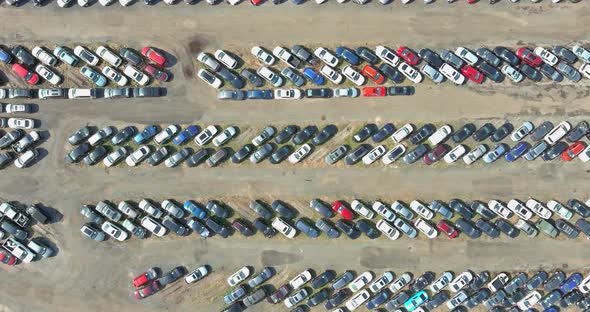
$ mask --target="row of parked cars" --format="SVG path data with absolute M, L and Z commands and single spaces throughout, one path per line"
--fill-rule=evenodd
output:
M 585 278 L 578 272 L 569 275 L 559 270 L 549 273 L 544 271 L 507 273 L 503 271 L 493 275 L 488 271 L 476 273 L 470 270 L 459 273 L 448 271 L 442 272 L 438 275 L 430 270 L 418 275 L 407 271 L 398 276 L 392 271 L 386 271 L 379 275 L 367 270 L 357 275 L 355 271 L 349 270 L 339 275 L 333 270 L 327 270 L 317 274 L 314 270 L 308 269 L 295 276 L 287 283 L 277 288 L 261 286 L 254 292 L 250 284 L 259 285 L 273 276 L 271 267 L 265 268 L 255 276 L 251 277 L 253 271 L 248 267 L 243 267 L 228 278 L 228 284 L 235 287 L 224 298 L 225 304 L 232 304 L 223 312 L 235 312 L 242 311 L 266 298 L 267 303 L 276 304 L 281 302 L 293 312 L 303 312 L 320 305 L 333 312 L 353 311 L 364 306 L 367 310 L 420 312 L 429 311 L 442 307 L 455 311 L 464 311 L 481 307 L 494 312 L 512 312 L 529 311 L 539 309 L 548 312 L 556 312 L 562 309 L 576 307 L 585 312 L 590 306 L 590 276 Z
M 36 46 L 29 52 L 24 46 L 18 45 L 11 49 L 0 47 L 0 61 L 11 65 L 14 72 L 28 83 L 34 85 L 41 83 L 41 77 L 50 84 L 55 86 L 63 83 L 63 77 L 54 69 L 62 63 L 75 67 L 82 65 L 80 72 L 82 76 L 98 87 L 104 87 L 111 81 L 117 85 L 122 87 L 127 85 L 130 79 L 140 86 L 144 86 L 150 82 L 150 75 L 157 80 L 164 82 L 168 80 L 169 74 L 162 69 L 168 60 L 160 50 L 153 47 L 145 47 L 141 50 L 141 54 L 131 48 L 121 48 L 118 54 L 106 46 L 99 46 L 94 52 L 83 46 L 78 45 L 72 50 L 59 45 L 50 52 L 44 47 Z M 101 62 L 105 63 L 101 70 L 94 68 Z M 122 67 L 122 73 L 117 69 Z M 123 66 L 124 60 L 126 64 Z
M 149 297 L 167 286 L 175 282 L 184 276 L 184 280 L 186 284 L 191 284 L 199 281 L 210 274 L 210 268 L 206 265 L 198 267 L 188 273 L 185 267 L 181 266 L 176 267 L 163 274 L 160 268 L 154 267 L 148 269 L 139 275 L 133 278 L 132 283 L 135 289 L 134 292 L 134 297 L 139 300 Z
M 29 263 L 37 259 L 47 258 L 55 255 L 55 251 L 50 247 L 45 238 L 37 236 L 33 238 L 33 230 L 32 225 L 37 224 L 45 224 L 51 221 L 50 217 L 40 204 L 33 204 L 28 206 L 24 209 L 20 209 L 19 205 L 15 205 L 8 202 L 0 203 L 0 239 L 3 240 L 0 249 L 0 262 L 6 265 L 15 265 L 19 261 L 25 263 Z
M 480 48 L 474 51 L 464 47 L 459 47 L 454 50 L 443 50 L 439 53 L 427 48 L 421 49 L 417 52 L 405 46 L 393 49 L 380 45 L 374 48 L 360 47 L 353 49 L 342 46 L 333 51 L 320 47 L 312 51 L 300 45 L 295 45 L 289 50 L 277 45 L 271 52 L 257 45 L 251 49 L 251 54 L 262 66 L 256 72 L 247 68 L 242 69 L 239 75 L 235 72 L 243 62 L 237 55 L 221 49 L 215 51 L 213 55 L 203 52 L 197 54 L 197 60 L 206 68 L 198 69 L 197 76 L 214 88 L 221 88 L 225 79 L 234 89 L 242 89 L 248 81 L 253 87 L 262 87 L 265 81 L 276 88 L 280 88 L 288 82 L 299 88 L 308 83 L 319 86 L 329 83 L 337 86 L 347 80 L 360 87 L 369 81 L 380 86 L 388 80 L 397 84 L 402 83 L 406 79 L 414 83 L 421 83 L 425 76 L 435 84 L 448 80 L 457 85 L 464 85 L 468 80 L 480 85 L 486 78 L 495 82 L 502 82 L 506 77 L 517 84 L 527 78 L 536 82 L 541 81 L 543 76 L 551 81 L 560 82 L 565 78 L 574 82 L 580 81 L 583 75 L 590 79 L 590 52 L 581 45 L 574 45 L 571 49 L 558 45 L 548 48 L 540 46 L 534 48 L 520 47 L 514 51 L 505 47 L 499 46 L 492 49 Z M 272 65 L 283 65 L 281 70 L 271 69 Z M 578 61 L 582 62 L 578 70 L 574 66 Z
M 107 99 L 152 97 L 158 97 L 166 95 L 166 88 L 158 87 L 139 87 L 135 88 L 125 87 L 119 88 L 54 88 L 26 89 L 18 88 L 4 89 L 0 88 L 0 99 L 32 99 L 36 98 L 44 100 L 49 99 L 90 99 L 103 98 Z

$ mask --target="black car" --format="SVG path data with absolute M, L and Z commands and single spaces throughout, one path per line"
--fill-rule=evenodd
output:
M 475 291 L 483 287 L 490 279 L 490 273 L 487 271 L 482 271 L 474 277 L 472 281 L 469 286 L 471 290 Z
M 549 121 L 545 121 L 531 132 L 530 136 L 533 141 L 538 141 L 543 139 L 547 133 L 549 133 L 554 127 L 553 123 Z
M 230 232 L 229 228 L 228 228 L 219 222 L 210 217 L 206 221 L 206 226 L 216 233 L 224 238 L 226 238 L 229 236 Z
M 525 288 L 529 291 L 535 290 L 544 284 L 548 277 L 547 273 L 543 271 L 540 271 L 536 273 L 525 283 Z
M 236 219 L 231 224 L 234 229 L 238 231 L 243 235 L 247 237 L 250 236 L 254 235 L 254 232 L 250 227 L 245 221 L 240 219 Z
M 471 202 L 470 205 L 471 210 L 474 211 L 479 214 L 484 218 L 490 220 L 496 217 L 496 214 L 488 208 L 485 204 L 480 201 L 476 200 Z
M 572 143 L 578 141 L 590 132 L 590 125 L 585 121 L 581 121 L 567 134 L 566 139 L 567 141 Z
M 572 224 L 562 219 L 559 219 L 555 221 L 555 227 L 562 232 L 567 236 L 572 239 L 576 238 L 579 234 L 579 230 L 575 228 Z
M 488 222 L 481 218 L 476 221 L 475 225 L 479 230 L 487 235 L 491 238 L 497 238 L 500 234 L 499 230 L 497 229 L 492 225 Z
M 88 138 L 92 134 L 92 130 L 89 126 L 85 126 L 69 136 L 68 141 L 71 145 L 77 145 Z
M 415 87 L 411 86 L 393 86 L 387 88 L 387 94 L 390 96 L 396 96 L 400 95 L 405 96 L 410 96 L 414 94 L 415 92 Z
M 221 218 L 227 218 L 230 216 L 230 212 L 220 204 L 220 203 L 215 200 L 209 200 L 207 203 L 205 208 L 213 215 L 215 215 Z
M 470 123 L 469 123 L 467 124 L 466 124 L 462 127 L 452 134 L 451 139 L 452 137 L 453 142 L 458 143 L 462 142 L 463 141 L 470 136 L 476 131 L 476 128 L 474 124 Z
M 169 272 L 165 274 L 163 274 L 161 278 L 158 281 L 161 287 L 164 287 L 169 284 L 177 280 L 185 274 L 185 268 L 180 266 L 173 269 Z
M 475 141 L 480 142 L 484 140 L 494 133 L 497 129 L 490 123 L 486 123 L 473 134 L 473 138 Z
M 250 201 L 249 208 L 255 212 L 264 219 L 269 220 L 274 216 L 271 210 L 261 203 L 261 202 L 257 200 Z
M 471 220 L 474 216 L 474 212 L 462 201 L 458 199 L 453 199 L 449 201 L 449 205 L 453 210 L 464 218 L 468 220 Z
M 516 238 L 519 234 L 520 231 L 514 227 L 511 223 L 502 219 L 497 219 L 494 223 L 494 224 L 498 229 L 511 238 Z
M 232 162 L 236 164 L 241 162 L 248 158 L 254 149 L 254 146 L 251 144 L 246 144 L 233 154 L 231 158 Z
M 415 162 L 424 156 L 428 151 L 428 147 L 424 144 L 420 144 L 415 148 L 407 153 L 404 157 L 404 162 L 408 163 L 406 164 L 411 164 Z
M 293 219 L 296 215 L 295 211 L 288 207 L 283 202 L 279 200 L 274 200 L 271 204 L 272 209 L 277 213 L 284 218 L 288 220 Z
M 356 49 L 356 54 L 366 62 L 372 65 L 373 65 L 379 62 L 379 58 L 369 49 L 365 47 L 360 47 Z
M 386 305 L 386 309 L 389 311 L 395 311 L 398 306 L 400 306 L 410 299 L 410 297 L 407 292 L 401 290 L 398 294 L 394 295 L 391 299 Z
M 372 222 L 371 222 L 367 220 L 360 220 L 356 222 L 355 227 L 360 231 L 366 235 L 369 239 L 374 239 L 378 237 L 379 237 L 379 232 L 375 227 Z
M 370 123 L 372 124 L 367 124 L 353 135 L 353 140 L 356 142 L 362 142 L 369 138 L 372 134 L 378 131 L 378 127 L 374 124 Z
M 460 218 L 455 222 L 455 226 L 462 232 L 468 236 L 472 239 L 475 239 L 480 237 L 481 235 L 481 231 L 476 228 L 468 221 L 462 218 Z
M 157 97 L 161 96 L 162 92 L 162 88 L 156 87 L 142 87 L 140 88 L 133 88 L 132 92 L 134 97 Z
M 275 138 L 275 143 L 280 144 L 282 144 L 288 142 L 291 138 L 298 130 L 299 128 L 295 125 L 287 125 Z
M 266 223 L 263 218 L 258 218 L 254 220 L 253 225 L 256 229 L 262 233 L 265 237 L 269 238 L 274 237 L 277 233 L 277 231 Z
M 450 299 L 448 294 L 445 292 L 440 292 L 429 298 L 429 299 L 426 303 L 426 305 L 425 305 L 428 310 L 429 311 L 434 309 L 440 306 L 448 300 Z
M 336 222 L 336 226 L 351 239 L 355 239 L 359 237 L 361 233 L 351 224 L 347 221 L 343 220 L 340 220 Z
M 11 52 L 15 56 L 24 64 L 29 66 L 33 66 L 35 63 L 35 58 L 23 47 L 19 45 L 18 45 L 13 48 Z
M 558 270 L 545 282 L 544 286 L 544 290 L 546 291 L 550 291 L 558 289 L 561 284 L 563 283 L 566 278 L 566 277 L 565 273 L 559 270 Z
M 487 288 L 483 288 L 481 289 L 480 289 L 476 292 L 470 297 L 467 300 L 464 304 L 468 309 L 472 309 L 474 308 L 481 303 L 490 296 L 490 292 Z
M 569 199 L 567 202 L 567 206 L 571 208 L 574 212 L 578 214 L 584 218 L 586 218 L 590 217 L 590 211 L 588 207 L 583 203 L 580 201 L 576 199 Z
M 404 78 L 403 74 L 397 70 L 397 69 L 390 65 L 386 63 L 382 63 L 378 68 L 381 73 L 387 78 L 398 84 L 403 82 Z
M 250 69 L 243 69 L 239 74 L 255 87 L 261 87 L 263 84 L 263 79 L 254 71 Z
M 4 168 L 5 167 L 14 160 L 15 156 L 11 153 L 13 152 L 6 152 L 4 153 L 0 153 L 0 168 Z
M 499 305 L 506 297 L 506 293 L 501 289 L 491 295 L 488 299 L 484 301 L 484 306 L 489 310 L 491 310 L 494 306 Z
M 459 70 L 465 65 L 465 62 L 460 58 L 456 55 L 450 51 L 446 50 L 442 50 L 440 55 L 441 57 L 445 62 Z
M 132 64 L 137 66 L 143 63 L 143 60 L 141 56 L 135 51 L 131 49 L 127 48 L 124 48 L 120 49 L 119 54 L 123 59 Z
M 520 59 L 515 53 L 504 47 L 498 47 L 494 48 L 493 52 L 499 57 L 501 58 L 512 66 L 516 66 L 520 63 Z
M 245 84 L 243 80 L 236 74 L 234 73 L 230 70 L 224 67 L 221 67 L 219 71 L 217 72 L 221 77 L 229 82 L 234 88 L 239 89 L 243 88 Z
M 384 140 L 388 137 L 392 135 L 395 130 L 395 126 L 391 123 L 387 123 L 376 133 L 372 135 L 372 140 L 376 143 L 380 142 Z
M 495 131 L 494 132 L 491 137 L 491 141 L 496 142 L 498 142 L 502 140 L 511 133 L 514 129 L 512 124 L 510 123 L 506 123 L 500 127 Z
M 504 287 L 504 291 L 508 293 L 509 294 L 515 293 L 518 289 L 525 285 L 526 282 L 528 277 L 527 277 L 526 273 L 522 272 L 520 272 L 508 282 L 506 284 Z
M 323 129 L 313 137 L 312 142 L 315 146 L 320 145 L 326 142 L 336 134 L 338 130 L 336 126 L 331 124 L 326 126 Z
M 208 150 L 203 148 L 197 151 L 185 161 L 188 167 L 194 167 L 200 164 L 206 160 L 209 156 Z
M 345 288 L 338 291 L 332 295 L 324 305 L 324 308 L 329 310 L 339 306 L 351 295 L 351 291 L 347 288 Z
M 370 299 L 367 303 L 367 307 L 369 310 L 373 310 L 384 303 L 388 300 L 391 294 L 391 293 L 388 289 L 384 289 L 371 298 Z
M 176 233 L 177 235 L 182 236 L 189 234 L 189 229 L 184 226 L 181 224 L 171 216 L 167 215 L 162 220 L 162 225 L 172 232 Z
M 495 82 L 500 82 L 504 79 L 504 75 L 496 68 L 484 62 L 480 64 L 479 63 L 478 67 L 481 72 L 488 78 Z
M 280 163 L 290 155 L 293 151 L 293 147 L 290 145 L 286 145 L 282 146 L 273 153 L 270 157 L 269 161 L 273 164 L 278 164 Z
M 291 50 L 292 54 L 296 57 L 297 57 L 311 65 L 316 65 L 319 63 L 319 59 L 318 59 L 304 47 L 299 45 L 294 45 Z
M 560 141 L 558 142 L 552 146 L 543 154 L 542 159 L 545 161 L 549 161 L 554 159 L 560 156 L 569 146 L 566 142 Z
M 28 232 L 26 231 L 18 225 L 10 220 L 6 218 L 4 218 L 0 225 L 0 228 L 17 239 L 22 241 L 23 240 L 27 239 L 28 235 Z
M 107 149 L 103 146 L 98 146 L 90 153 L 84 158 L 84 163 L 87 165 L 93 165 L 97 163 L 103 159 L 107 154 Z
M 520 67 L 521 72 L 529 79 L 530 79 L 536 82 L 541 81 L 542 77 L 541 73 L 532 67 L 528 65 L 523 63 Z
M 583 295 L 577 290 L 573 290 L 562 298 L 560 302 L 560 306 L 563 308 L 566 308 L 576 303 L 582 299 Z
M 589 222 L 586 220 L 582 219 L 578 219 L 575 223 L 576 228 L 582 232 L 587 236 L 590 237 L 590 222 Z
M 492 65 L 492 66 L 497 67 L 500 65 L 501 61 L 493 52 L 488 49 L 484 48 L 480 48 L 476 50 L 476 55 L 480 57 L 484 60 Z
M 75 149 L 69 152 L 64 159 L 66 163 L 72 163 L 80 161 L 90 150 L 91 147 L 89 143 L 83 143 L 75 148 Z
M 164 147 L 161 147 L 155 152 L 147 159 L 147 163 L 151 166 L 155 166 L 159 164 L 168 156 L 169 152 L 168 148 L 166 146 L 162 146 Z
M 302 144 L 308 141 L 318 130 L 316 126 L 312 125 L 308 126 L 303 129 L 293 137 L 292 142 L 297 145 Z
M 329 297 L 330 290 L 327 288 L 325 288 L 309 297 L 308 301 L 307 299 L 307 304 L 309 307 L 313 307 L 319 305 Z
M 435 273 L 429 271 L 427 272 L 426 272 L 422 275 L 416 278 L 409 288 L 412 292 L 416 293 L 425 288 L 434 281 L 435 277 Z
M 136 134 L 136 128 L 133 126 L 128 126 L 123 129 L 118 133 L 111 139 L 111 143 L 114 145 L 118 145 L 126 141 L 130 138 L 135 134 Z
M 555 55 L 560 59 L 570 64 L 572 64 L 576 62 L 577 61 L 577 57 L 576 56 L 573 52 L 566 48 L 562 46 L 554 46 L 552 50 Z
M 426 48 L 422 48 L 418 53 L 420 57 L 421 58 L 427 62 L 427 63 L 436 68 L 440 68 L 443 64 L 444 62 L 440 57 L 438 54 L 431 50 Z
M 563 75 L 549 65 L 545 63 L 542 63 L 539 68 L 539 69 L 547 78 L 552 80 L 556 82 L 560 82 L 563 81 Z
M 318 289 L 322 287 L 333 280 L 336 276 L 336 275 L 335 271 L 331 270 L 326 270 L 326 271 L 320 274 L 311 281 L 311 285 L 313 289 Z
M 333 94 L 332 89 L 328 88 L 315 88 L 311 89 L 306 89 L 305 92 L 305 96 L 308 98 L 328 98 L 332 97 Z
M 433 125 L 429 123 L 430 124 L 426 124 L 417 130 L 415 134 L 410 138 L 410 142 L 415 145 L 417 145 L 423 142 L 424 141 L 431 135 L 436 131 L 436 127 Z
M 363 145 L 360 145 L 354 149 L 346 156 L 344 160 L 347 165 L 353 165 L 360 161 L 364 155 L 365 156 L 371 149 L 371 146 L 366 144 L 361 144 Z

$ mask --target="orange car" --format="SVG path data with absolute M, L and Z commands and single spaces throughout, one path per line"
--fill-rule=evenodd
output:
M 570 161 L 578 155 L 586 148 L 586 144 L 585 143 L 580 141 L 576 141 L 563 152 L 562 151 L 561 158 L 565 161 Z
M 385 80 L 384 76 L 375 68 L 369 65 L 365 65 L 363 69 L 362 70 L 362 74 L 373 81 L 378 84 L 383 84 Z

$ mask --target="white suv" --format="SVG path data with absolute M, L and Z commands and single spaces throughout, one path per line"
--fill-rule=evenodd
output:
M 435 145 L 439 144 L 441 142 L 452 132 L 452 128 L 448 125 L 445 125 L 439 129 L 431 135 L 428 139 L 430 143 L 430 144 Z
M 571 129 L 571 125 L 568 121 L 564 121 L 559 124 L 547 134 L 544 138 L 545 142 L 546 142 L 551 145 L 555 144 L 558 141 L 566 135 Z

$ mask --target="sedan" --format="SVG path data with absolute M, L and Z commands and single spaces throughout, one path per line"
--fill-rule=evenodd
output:
M 516 55 L 525 63 L 532 67 L 539 67 L 543 61 L 540 57 L 536 55 L 526 47 L 522 47 L 517 50 L 517 51 Z
M 39 78 L 38 74 L 23 67 L 22 65 L 16 63 L 12 65 L 12 68 L 15 73 L 22 78 L 28 83 L 32 85 L 34 85 L 38 83 L 39 82 Z

